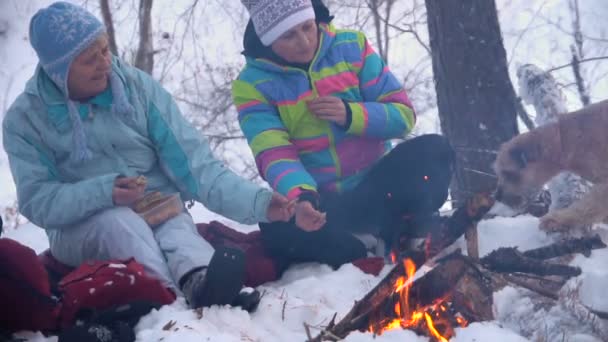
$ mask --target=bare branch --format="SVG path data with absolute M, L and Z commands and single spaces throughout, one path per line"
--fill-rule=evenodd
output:
M 385 48 L 385 42 L 383 38 L 381 26 L 380 14 L 379 12 L 380 0 L 368 0 L 367 2 L 368 6 L 372 13 L 372 17 L 374 21 L 374 25 L 378 48 L 378 52 L 384 61 L 388 63 Z
M 114 24 L 109 4 L 109 0 L 100 0 L 100 4 L 101 12 L 104 23 L 108 37 L 110 50 L 113 55 L 118 55 L 118 51 L 115 36 Z
M 411 12 L 405 14 L 404 16 L 408 14 L 414 16 L 414 23 L 402 23 L 401 26 L 391 23 L 388 19 L 390 18 L 379 15 L 378 14 L 377 19 L 381 21 L 387 28 L 391 28 L 395 30 L 400 33 L 411 34 L 414 38 L 427 52 L 430 57 L 431 53 L 431 50 L 427 43 L 425 42 L 414 27 L 417 24 L 426 24 L 422 22 L 417 22 L 415 15 L 417 5 L 415 5 Z M 374 14 L 374 20 L 376 17 Z M 373 1 L 369 0 L 367 1 Z
M 140 0 L 139 13 L 138 12 L 139 22 L 139 45 L 135 59 L 134 66 L 150 74 L 152 74 L 154 63 L 154 54 L 151 23 L 151 12 L 153 0 Z
M 511 58 L 515 55 L 515 51 L 517 48 L 523 37 L 527 32 L 530 28 L 532 24 L 539 16 L 540 11 L 542 10 L 547 3 L 547 1 L 545 0 L 538 8 L 524 29 L 520 32 L 514 45 L 511 51 L 510 57 L 507 66 L 510 66 L 511 60 Z
M 591 103 L 589 95 L 583 78 L 581 74 L 581 71 L 579 59 L 577 52 L 574 46 L 571 46 L 572 56 L 572 67 L 577 87 L 581 101 L 583 106 L 587 106 Z
M 578 61 L 579 64 L 594 61 L 603 60 L 608 59 L 608 56 L 598 56 L 596 57 L 587 58 L 579 60 Z M 572 62 L 566 64 L 551 68 L 546 71 L 549 72 L 553 72 L 562 69 L 567 68 L 572 66 Z
M 571 9 L 574 14 L 573 22 L 574 40 L 575 45 L 571 46 L 572 60 L 572 67 L 580 98 L 583 105 L 586 106 L 590 104 L 590 97 L 582 75 L 582 72 L 579 60 L 584 57 L 583 43 L 584 43 L 581 26 L 581 20 L 578 0 L 571 0 L 570 5 Z

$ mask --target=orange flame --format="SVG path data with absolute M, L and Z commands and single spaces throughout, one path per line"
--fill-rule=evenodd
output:
M 428 328 L 432 335 L 440 341 L 443 342 L 448 342 L 448 339 L 447 339 L 440 334 L 436 329 L 434 325 L 434 323 L 430 315 L 426 312 L 425 311 L 424 315 L 427 325 Z
M 462 327 L 466 327 L 468 325 L 468 321 L 463 318 L 459 316 L 455 316 L 457 317 L 455 318 L 458 324 Z
M 395 252 L 394 251 L 390 253 L 391 262 L 394 264 L 395 264 L 397 260 L 397 256 Z
M 405 271 L 405 277 L 399 277 L 394 284 L 394 292 L 399 294 L 399 300 L 395 303 L 394 312 L 398 318 L 388 321 L 382 324 L 371 323 L 368 330 L 376 334 L 381 334 L 386 331 L 393 330 L 399 328 L 418 328 L 425 326 L 429 333 L 440 342 L 448 342 L 448 338 L 441 334 L 436 327 L 439 323 L 440 326 L 447 324 L 449 328 L 450 320 L 445 317 L 449 314 L 448 309 L 445 304 L 448 300 L 449 296 L 435 300 L 433 304 L 423 307 L 418 307 L 414 308 L 410 303 L 410 289 L 413 283 L 416 267 L 414 263 L 411 259 L 404 259 L 403 264 Z M 456 315 L 455 320 L 461 327 L 465 327 L 469 323 L 463 318 Z M 454 333 L 450 328 L 448 334 Z M 434 321 L 434 315 L 437 321 Z

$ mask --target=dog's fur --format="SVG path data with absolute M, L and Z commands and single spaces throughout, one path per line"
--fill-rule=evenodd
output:
M 559 231 L 586 226 L 608 219 L 608 100 L 588 106 L 578 111 L 562 115 L 557 122 L 546 125 L 515 137 L 501 146 L 494 164 L 494 169 L 498 177 L 497 199 L 513 207 L 521 206 L 533 195 L 537 193 L 545 183 L 562 171 L 569 171 L 595 184 L 586 195 L 567 208 L 551 211 L 541 218 L 541 228 L 550 231 Z

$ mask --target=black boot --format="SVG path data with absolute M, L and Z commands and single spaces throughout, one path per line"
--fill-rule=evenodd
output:
M 245 263 L 244 254 L 241 250 L 224 247 L 217 247 L 208 267 L 206 267 L 194 270 L 184 276 L 180 282 L 182 290 L 191 308 L 207 307 L 213 305 L 231 305 L 235 303 L 243 286 L 245 275 Z

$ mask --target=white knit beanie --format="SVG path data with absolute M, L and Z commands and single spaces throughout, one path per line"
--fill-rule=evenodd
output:
M 273 42 L 283 34 L 292 28 L 310 19 L 315 19 L 315 15 L 311 0 L 241 0 L 249 12 L 254 25 L 255 30 L 262 43 L 266 46 L 270 46 Z

